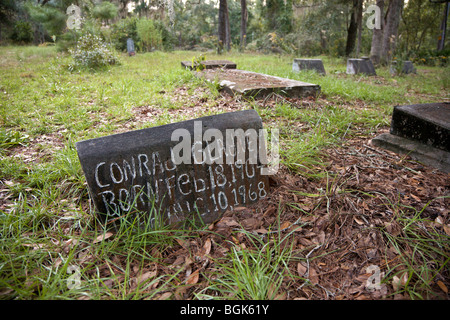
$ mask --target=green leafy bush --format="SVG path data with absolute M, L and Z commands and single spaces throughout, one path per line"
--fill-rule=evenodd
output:
M 343 57 L 345 56 L 346 38 L 342 37 L 338 38 L 335 38 L 331 43 L 331 45 L 328 50 L 329 50 L 329 54 L 334 57 Z
M 69 51 L 71 47 L 75 46 L 76 40 L 76 34 L 73 32 L 66 32 L 57 38 L 56 45 L 58 51 L 63 52 L 69 52 Z
M 156 49 L 160 49 L 162 45 L 162 36 L 160 31 L 156 27 L 152 19 L 139 19 L 136 24 L 137 35 L 138 35 L 140 41 L 139 42 L 141 49 L 145 51 L 151 51 Z
M 100 37 L 92 34 L 85 34 L 79 38 L 76 48 L 69 50 L 71 54 L 74 61 L 74 66 L 71 66 L 71 70 L 75 67 L 84 67 L 92 69 L 95 69 L 119 63 L 119 62 L 113 51 L 112 51 Z
M 121 19 L 111 27 L 111 40 L 116 50 L 123 52 L 125 52 L 127 47 L 127 39 L 130 38 L 134 40 L 135 46 L 137 51 L 149 51 L 153 49 L 173 50 L 177 42 L 177 39 L 173 33 L 166 27 L 162 21 L 155 21 L 130 17 L 132 18 Z M 138 34 L 137 23 L 140 29 Z
M 177 43 L 177 39 L 173 32 L 169 30 L 165 24 L 161 21 L 157 20 L 158 21 L 154 21 L 155 28 L 158 30 L 161 36 L 162 46 L 164 50 L 168 51 L 173 50 L 175 46 Z
M 133 18 L 120 19 L 117 23 L 112 26 L 111 35 L 111 40 L 116 50 L 123 52 L 128 48 L 126 43 L 128 38 L 133 39 L 137 50 L 139 50 L 139 38 L 137 34 L 136 25 L 138 19 L 133 17 Z
M 49 36 L 54 35 L 59 36 L 64 33 L 64 29 L 66 28 L 66 22 L 68 18 L 67 14 L 59 9 L 59 8 L 48 5 L 43 6 L 35 4 L 30 1 L 24 3 L 25 10 L 30 16 L 31 20 L 34 24 L 39 23 L 40 25 L 45 31 Z
M 103 21 L 107 21 L 114 18 L 118 15 L 118 8 L 114 3 L 108 2 L 105 1 L 100 4 L 95 6 L 92 11 L 92 13 L 91 13 L 94 18 L 99 19 Z
M 19 43 L 28 43 L 32 41 L 33 39 L 33 31 L 31 23 L 26 21 L 17 21 L 13 27 L 13 31 L 11 35 L 11 39 L 16 42 Z
M 418 52 L 411 60 L 415 63 L 420 65 L 433 66 L 445 66 L 449 64 L 450 56 L 450 49 L 447 49 L 442 51 L 428 50 Z

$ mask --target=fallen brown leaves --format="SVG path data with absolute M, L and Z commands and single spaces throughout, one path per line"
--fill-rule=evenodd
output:
M 277 296 L 286 299 L 408 299 L 408 294 L 392 294 L 406 285 L 408 274 L 401 262 L 403 257 L 386 238 L 386 233 L 394 237 L 401 236 L 403 231 L 397 220 L 401 212 L 415 214 L 420 213 L 420 217 L 432 222 L 424 228 L 447 235 L 450 224 L 448 197 L 450 187 L 448 175 L 387 151 L 370 146 L 370 137 L 360 137 L 347 140 L 342 146 L 327 150 L 326 156 L 329 163 L 326 171 L 335 177 L 318 181 L 295 175 L 282 168 L 271 180 L 271 192 L 268 198 L 249 208 L 237 208 L 232 212 L 227 212 L 220 220 L 209 226 L 209 231 L 187 241 L 180 241 L 164 261 L 173 271 L 183 267 L 183 275 L 174 292 L 173 299 L 193 299 L 194 295 L 207 287 L 220 271 L 220 266 L 215 263 L 226 256 L 232 246 L 237 246 L 242 250 L 258 250 L 248 238 L 248 233 L 270 240 L 275 235 L 290 236 L 284 239 L 286 245 L 292 246 L 294 259 L 289 265 L 289 271 L 283 281 L 282 291 Z M 448 269 L 437 273 L 436 279 L 429 282 L 434 295 L 426 295 L 425 299 L 447 298 L 450 282 Z M 377 269 L 382 281 L 389 269 L 392 274 L 381 286 L 371 290 L 368 285 Z M 406 256 L 411 248 L 404 248 Z
M 172 119 L 181 118 L 193 119 L 203 116 L 206 114 L 237 111 L 243 109 L 243 105 L 240 103 L 240 99 L 236 98 L 224 93 L 217 99 L 210 98 L 209 90 L 205 87 L 191 88 L 183 86 L 175 89 L 170 95 L 170 101 L 171 105 L 179 107 L 164 109 L 159 106 L 147 105 L 136 107 L 133 111 L 135 116 L 133 120 L 126 124 L 125 128 L 132 128 L 136 127 L 140 124 L 157 121 L 157 119 L 167 113 Z M 165 95 L 165 92 L 160 93 Z
M 395 237 L 401 235 L 402 229 L 395 219 L 399 203 L 406 210 L 414 210 L 435 223 L 429 228 L 442 233 L 446 232 L 449 224 L 448 199 L 438 198 L 448 194 L 449 188 L 448 175 L 388 152 L 371 147 L 366 139 L 348 140 L 342 147 L 328 151 L 329 165 L 328 172 L 337 174 L 337 178 L 330 186 L 330 180 L 313 181 L 300 176 L 296 176 L 283 169 L 272 179 L 270 197 L 249 208 L 237 208 L 232 212 L 227 212 L 220 220 L 209 226 L 208 231 L 200 232 L 195 237 L 178 240 L 178 245 L 166 251 L 161 264 L 155 267 L 159 274 L 179 274 L 172 289 L 159 294 L 155 298 L 168 299 L 195 299 L 194 295 L 208 287 L 220 271 L 220 266 L 216 262 L 226 257 L 232 246 L 245 250 L 258 250 L 254 242 L 249 241 L 248 234 L 254 234 L 270 242 L 272 237 L 282 236 L 286 245 L 292 247 L 293 257 L 277 298 L 287 299 L 408 299 L 406 294 L 391 295 L 408 282 L 407 270 L 402 271 L 402 256 L 386 239 L 381 229 Z M 447 298 L 448 288 L 450 284 L 448 270 L 442 270 L 431 284 L 435 295 L 426 298 Z M 378 288 L 371 290 L 367 287 L 375 271 L 379 271 L 382 280 L 393 265 L 399 265 L 395 274 Z M 326 183 L 330 192 L 322 195 L 319 190 L 326 190 Z M 143 275 L 154 276 L 154 271 L 146 271 Z M 164 256 L 155 249 L 152 254 Z M 300 194 L 318 195 L 313 197 Z

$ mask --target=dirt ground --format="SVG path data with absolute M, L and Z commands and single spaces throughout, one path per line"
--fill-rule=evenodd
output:
M 362 132 L 352 139 L 348 139 L 340 146 L 325 150 L 323 157 L 327 164 L 328 178 L 313 180 L 291 173 L 283 167 L 275 176 L 271 177 L 270 196 L 251 207 L 228 212 L 208 229 L 217 236 L 206 233 L 165 253 L 164 262 L 168 265 L 185 264 L 188 287 L 183 286 L 161 298 L 174 294 L 176 299 L 189 299 L 208 285 L 204 276 L 218 269 L 213 261 L 225 256 L 232 242 L 247 250 L 256 249 L 242 229 L 269 241 L 272 237 L 281 236 L 286 246 L 292 246 L 293 252 L 301 261 L 292 262 L 289 266 L 290 276 L 287 272 L 277 299 L 334 299 L 338 300 L 409 299 L 408 293 L 392 294 L 407 281 L 408 272 L 404 257 L 414 256 L 414 248 L 407 244 L 399 248 L 388 237 L 406 236 L 399 221 L 418 218 L 427 220 L 421 224 L 421 236 L 426 237 L 431 231 L 450 236 L 449 198 L 441 198 L 449 195 L 450 187 L 449 175 L 388 151 L 374 147 L 369 143 L 372 137 Z M 450 276 L 448 268 L 443 268 L 431 282 L 432 295 L 424 294 L 425 299 L 447 299 Z M 225 97 L 216 101 L 214 107 L 224 111 L 235 111 L 241 107 L 237 98 Z M 175 112 L 192 112 L 194 117 L 205 102 L 194 93 L 192 106 Z M 367 286 L 377 271 L 381 278 L 381 285 L 371 289 Z M 306 98 L 291 102 L 301 106 L 311 106 L 314 102 Z M 270 107 L 273 99 L 258 102 L 264 107 Z M 152 115 L 152 109 L 139 112 L 144 117 Z M 390 130 L 382 127 L 377 135 Z M 181 95 L 185 94 L 185 90 L 179 88 Z M 163 272 L 171 272 L 166 267 Z
M 383 277 L 388 265 L 391 270 L 393 265 L 398 265 L 397 270 L 401 275 L 402 257 L 387 240 L 381 229 L 394 236 L 400 235 L 402 230 L 395 218 L 399 215 L 395 205 L 401 203 L 411 216 L 420 211 L 420 217 L 435 221 L 423 228 L 449 234 L 448 199 L 433 200 L 422 212 L 422 208 L 430 201 L 449 193 L 449 176 L 388 152 L 368 146 L 366 139 L 354 139 L 341 148 L 328 151 L 329 171 L 337 173 L 339 178 L 331 184 L 327 196 L 300 196 L 295 191 L 316 195 L 326 188 L 326 181 L 311 181 L 283 170 L 272 178 L 270 197 L 254 206 L 230 213 L 208 228 L 222 236 L 214 237 L 208 234 L 181 246 L 167 257 L 166 263 L 174 263 L 182 257 L 204 257 L 190 266 L 194 272 L 208 272 L 208 268 L 216 268 L 213 264 L 205 267 L 204 249 L 208 247 L 208 256 L 212 259 L 224 256 L 230 243 L 238 244 L 247 249 L 252 249 L 252 245 L 244 234 L 239 232 L 240 228 L 263 237 L 292 235 L 284 240 L 303 261 L 292 263 L 289 268 L 293 275 L 309 279 L 310 283 L 286 277 L 278 299 L 335 299 L 339 300 L 410 299 L 406 293 L 393 295 L 395 283 L 389 281 L 374 290 L 367 290 L 367 282 L 373 274 L 375 265 Z M 449 274 L 448 269 L 442 271 L 433 283 L 433 291 L 437 296 L 425 297 L 431 299 L 448 299 Z M 190 294 L 203 286 L 201 277 L 196 279 L 190 291 L 185 288 L 175 294 L 179 298 L 190 298 Z M 403 249 L 412 253 L 412 247 Z M 282 212 L 278 219 L 278 209 Z M 301 208 L 303 213 L 293 207 Z

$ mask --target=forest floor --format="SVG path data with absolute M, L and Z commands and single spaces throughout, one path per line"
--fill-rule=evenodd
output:
M 264 99 L 245 99 L 220 92 L 216 84 L 205 82 L 180 67 L 180 61 L 190 60 L 197 52 L 156 52 L 121 58 L 122 64 L 100 72 L 68 71 L 70 57 L 58 53 L 52 48 L 20 47 L 1 47 L 0 54 L 1 131 L 0 141 L 0 299 L 253 299 L 313 300 L 448 299 L 450 246 L 450 175 L 400 155 L 371 146 L 371 138 L 388 131 L 393 107 L 402 104 L 449 101 L 450 68 L 417 66 L 417 75 L 391 76 L 386 68 L 377 69 L 377 77 L 346 75 L 344 60 L 322 57 L 328 75 L 292 72 L 293 57 L 235 53 L 219 56 L 211 54 L 207 59 L 226 59 L 238 63 L 238 68 L 317 84 L 323 89 L 318 97 L 286 98 L 276 94 Z M 213 224 L 190 230 L 163 229 L 141 230 L 124 221 L 115 231 L 102 228 L 93 216 L 86 183 L 76 154 L 75 141 L 165 124 L 202 116 L 254 108 L 262 118 L 264 127 L 279 129 L 281 165 L 277 174 L 271 176 L 268 197 L 251 206 L 235 208 Z

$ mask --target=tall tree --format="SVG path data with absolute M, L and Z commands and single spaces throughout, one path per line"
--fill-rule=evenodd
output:
M 352 7 L 350 21 L 348 29 L 346 46 L 345 55 L 350 56 L 353 51 L 355 47 L 358 31 L 362 22 L 362 14 L 363 0 L 352 0 Z
M 381 62 L 385 64 L 389 63 L 395 50 L 398 38 L 398 32 L 400 21 L 401 16 L 404 4 L 404 0 L 391 0 L 387 9 L 385 21 L 385 26 L 383 34 L 382 50 L 381 55 Z
M 13 18 L 17 10 L 16 3 L 12 0 L 0 0 L 0 43 L 2 40 L 2 25 L 8 26 L 13 20 Z
M 117 0 L 117 2 L 119 6 L 119 17 L 122 18 L 126 18 L 128 14 L 128 4 L 132 1 L 130 0 Z
M 361 0 L 361 2 L 359 6 L 358 5 L 357 20 L 357 30 L 358 35 L 357 38 L 356 57 L 360 57 L 359 56 L 361 50 L 362 40 L 362 32 L 363 12 L 363 4 L 364 0 Z
M 247 6 L 246 0 L 240 0 L 241 4 L 241 21 L 240 38 L 240 42 L 241 50 L 244 50 L 246 46 L 247 28 L 248 15 Z
M 262 15 L 265 21 L 267 31 L 272 32 L 276 31 L 282 34 L 286 34 L 292 31 L 292 22 L 293 16 L 292 5 L 292 0 L 265 0 L 265 6 L 261 6 L 262 10 Z
M 95 6 L 92 11 L 92 16 L 95 18 L 108 25 L 110 20 L 115 18 L 118 14 L 119 9 L 114 3 L 108 2 L 103 2 L 100 4 Z
M 382 45 L 384 25 L 384 21 L 383 14 L 384 10 L 385 0 L 377 0 L 376 5 L 379 11 L 380 16 L 375 16 L 374 19 L 379 19 L 379 24 L 377 27 L 375 22 L 372 31 L 373 31 L 371 47 L 370 56 L 371 59 L 374 64 L 377 65 L 381 62 L 382 49 Z
M 399 32 L 402 36 L 402 38 L 399 44 L 404 52 L 416 51 L 420 51 L 424 45 L 430 48 L 435 44 L 436 38 L 435 32 L 439 29 L 439 18 L 441 15 L 442 4 L 434 3 L 429 1 L 417 0 L 409 0 L 405 6 L 402 16 Z
M 386 0 L 377 0 L 377 5 L 380 9 L 381 27 L 373 29 L 371 56 L 373 63 L 378 64 L 380 63 L 385 64 L 389 63 L 395 50 L 398 39 L 398 32 L 399 26 L 404 4 L 404 0 Z M 384 15 L 384 8 L 386 8 L 386 12 Z
M 449 1 L 447 1 L 444 8 L 444 12 L 442 20 L 440 27 L 440 35 L 438 39 L 437 50 L 437 51 L 441 51 L 444 50 L 445 44 L 446 33 L 448 16 L 450 11 L 450 5 Z
M 230 30 L 229 17 L 227 0 L 220 0 L 219 5 L 218 31 L 218 40 L 219 42 L 218 51 L 220 54 L 224 48 L 228 52 L 231 48 L 231 34 Z

